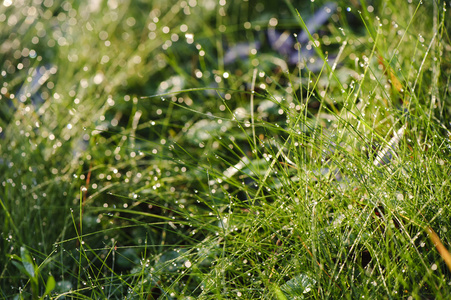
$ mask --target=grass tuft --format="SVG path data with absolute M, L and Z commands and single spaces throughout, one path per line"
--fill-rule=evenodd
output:
M 47 1 L 5 1 L 0 6 L 0 73 L 3 81 L 0 90 L 0 294 L 2 298 L 57 298 L 196 299 L 257 298 L 280 299 L 367 298 L 446 299 L 450 292 L 450 150 L 450 43 L 446 1 L 335 1 L 290 2 L 164 1 L 139 2 L 115 1 L 80 3 Z

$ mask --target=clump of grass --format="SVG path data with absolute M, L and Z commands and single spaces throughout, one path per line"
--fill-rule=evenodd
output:
M 3 298 L 49 295 L 57 297 L 102 298 L 275 298 L 279 299 L 360 297 L 419 298 L 429 297 L 446 298 L 450 288 L 448 258 L 450 145 L 449 134 L 449 40 L 443 3 L 374 3 L 370 5 L 339 3 L 329 22 L 310 34 L 309 46 L 317 52 L 309 58 L 323 64 L 316 72 L 304 67 L 304 60 L 294 67 L 264 39 L 269 19 L 279 17 L 277 30 L 298 30 L 325 3 L 313 3 L 297 9 L 288 4 L 275 15 L 270 3 L 262 2 L 253 10 L 248 3 L 232 4 L 205 1 L 130 5 L 122 1 L 95 4 L 13 3 L 6 1 L 1 8 L 6 43 L 1 47 L 3 84 L 1 92 L 1 210 L 2 228 L 0 260 Z M 257 41 L 264 45 L 231 64 L 224 64 L 224 58 L 235 43 Z

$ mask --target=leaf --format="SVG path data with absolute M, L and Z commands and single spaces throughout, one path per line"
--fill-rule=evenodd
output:
M 13 259 L 21 262 L 22 260 L 18 255 L 14 254 L 10 255 L 12 254 L 7 254 L 7 256 L 11 259 Z
M 294 47 L 296 40 L 292 34 L 288 31 L 281 32 L 275 29 L 276 28 L 272 26 L 267 29 L 267 38 L 269 45 L 281 55 L 288 57 L 288 62 L 291 64 L 297 64 L 299 61 L 298 52 Z M 309 34 L 312 35 L 317 32 L 319 28 L 325 24 L 338 7 L 337 3 L 329 2 L 322 7 L 310 18 L 306 24 L 307 30 L 301 31 L 297 37 L 297 40 L 303 45 L 307 44 L 309 40 Z M 232 63 L 239 59 L 242 60 L 250 56 L 252 48 L 258 50 L 261 46 L 261 42 L 258 41 L 254 43 L 243 42 L 237 44 L 226 51 L 224 58 L 224 64 L 227 65 Z M 300 62 L 308 62 L 311 57 L 315 56 L 315 51 L 312 49 L 308 50 L 304 49 L 301 54 Z M 311 71 L 319 71 L 324 63 L 321 59 L 317 59 L 315 64 L 310 64 L 309 69 Z
M 313 287 L 316 283 L 316 280 L 312 278 L 305 274 L 300 274 L 291 279 L 281 286 L 281 289 L 291 300 L 292 298 L 297 299 L 302 299 L 303 295 L 311 291 Z
M 20 263 L 16 261 L 12 261 L 12 262 L 20 271 L 22 273 L 28 276 L 30 276 L 21 263 Z
M 35 276 L 35 266 L 34 262 L 26 248 L 22 246 L 20 249 L 22 264 L 25 270 L 27 275 L 31 278 L 34 278 Z
M 159 94 L 177 92 L 183 89 L 185 85 L 185 79 L 181 76 L 176 75 L 167 79 L 161 83 L 160 84 L 157 90 L 158 95 Z
M 53 276 L 50 276 L 47 280 L 45 292 L 43 296 L 41 297 L 42 299 L 47 295 L 48 295 L 54 290 L 56 286 L 56 282 Z
M 202 119 L 194 124 L 187 132 L 187 136 L 189 140 L 196 144 L 201 142 L 206 141 L 214 136 L 218 136 L 222 134 L 228 130 L 232 125 L 231 121 L 227 121 L 220 123 L 219 125 L 217 121 L 213 120 Z
M 309 34 L 312 35 L 317 32 L 318 29 L 327 22 L 330 17 L 335 11 L 338 5 L 334 2 L 327 3 L 317 11 L 315 13 L 306 23 L 307 30 L 303 30 L 298 37 L 298 41 L 302 44 L 309 42 Z
M 64 281 L 60 281 L 56 284 L 56 288 L 58 293 L 65 293 L 71 290 L 73 287 L 71 282 L 67 280 L 62 280 Z
M 288 300 L 285 295 L 280 289 L 279 287 L 275 286 L 273 286 L 274 293 L 276 294 L 278 300 Z
M 281 33 L 277 31 L 272 27 L 270 28 L 269 28 L 267 32 L 268 40 L 272 48 L 277 51 L 282 55 L 287 55 L 292 52 L 294 48 L 293 47 L 295 42 L 293 37 L 290 33 L 285 31 L 286 32 Z
M 238 59 L 241 60 L 245 59 L 250 56 L 251 51 L 254 49 L 259 50 L 261 43 L 259 42 L 251 43 L 245 42 L 241 42 L 243 43 L 238 43 L 232 47 L 229 48 L 226 52 L 224 56 L 224 64 L 226 65 L 230 64 L 234 62 Z

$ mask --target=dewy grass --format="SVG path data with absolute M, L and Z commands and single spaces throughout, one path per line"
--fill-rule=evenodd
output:
M 209 299 L 213 298 L 272 299 L 375 298 L 446 299 L 451 287 L 449 263 L 450 235 L 450 109 L 449 84 L 451 76 L 446 2 L 392 1 L 337 1 L 337 5 L 320 1 L 282 5 L 272 1 L 231 3 L 203 0 L 141 3 L 114 1 L 88 3 L 4 1 L 0 6 L 1 63 L 0 112 L 0 221 L 0 294 L 2 298 L 38 298 L 45 295 L 52 298 Z M 305 44 L 294 42 L 302 27 L 313 28 Z M 322 10 L 331 18 L 316 24 L 314 16 Z M 300 62 L 293 66 L 290 61 L 295 50 Z M 278 41 L 267 38 L 269 29 Z

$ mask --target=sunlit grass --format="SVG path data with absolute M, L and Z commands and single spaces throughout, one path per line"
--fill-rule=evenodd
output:
M 37 297 L 49 293 L 56 298 L 135 298 L 142 299 L 215 298 L 272 299 L 331 298 L 446 298 L 450 291 L 449 247 L 450 211 L 449 41 L 444 2 L 420 3 L 416 1 L 378 2 L 337 1 L 337 8 L 329 3 L 330 19 L 310 33 L 308 43 L 295 46 L 308 61 L 293 65 L 281 46 L 271 45 L 266 31 L 276 28 L 283 38 L 299 33 L 326 4 L 323 0 L 300 4 L 198 1 L 153 1 L 149 4 L 114 1 L 73 4 L 48 1 L 30 3 L 5 1 L 0 6 L 1 57 L 0 124 L 1 206 L 0 273 L 2 298 Z M 229 61 L 233 50 L 249 49 Z

